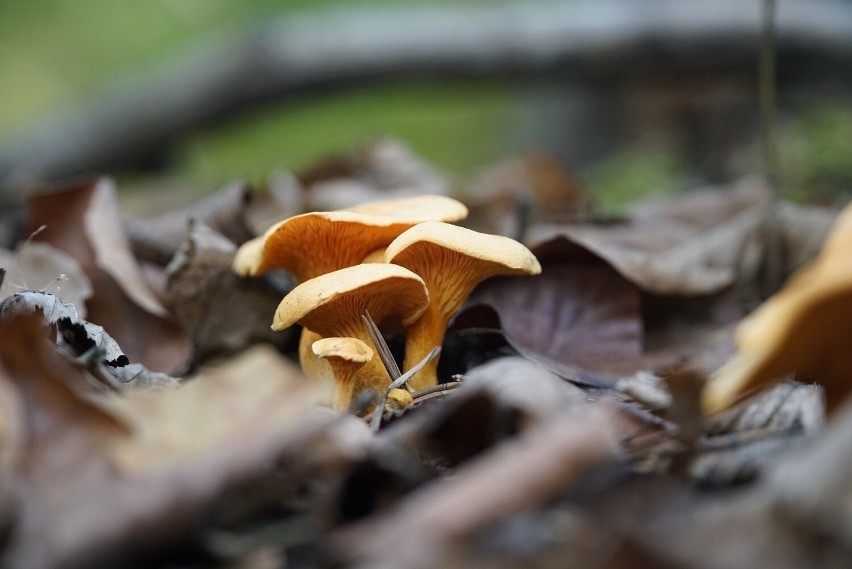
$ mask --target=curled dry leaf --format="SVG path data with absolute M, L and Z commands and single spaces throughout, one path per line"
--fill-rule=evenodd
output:
M 236 352 L 254 343 L 263 342 L 281 344 L 288 339 L 287 335 L 276 334 L 269 327 L 270 318 L 281 299 L 291 289 L 291 284 L 285 277 L 275 281 L 271 275 L 267 278 L 245 278 L 237 275 L 230 269 L 237 249 L 232 242 L 199 220 L 191 220 L 188 236 L 166 269 L 167 281 L 166 291 L 168 305 L 191 337 L 194 349 L 193 364 L 201 363 L 208 358 Z
M 584 246 L 606 260 L 622 274 L 646 292 L 667 295 L 701 295 L 718 291 L 734 283 L 740 273 L 757 273 L 761 252 L 755 239 L 763 214 L 762 204 L 767 195 L 765 189 L 752 185 L 745 185 L 731 190 L 694 190 L 678 198 L 646 203 L 633 209 L 624 222 L 604 225 L 578 225 L 540 226 L 531 231 L 529 239 L 534 245 L 562 236 Z
M 46 324 L 57 326 L 62 341 L 67 344 L 75 356 L 81 356 L 87 352 L 93 351 L 92 361 L 100 361 L 114 367 L 120 367 L 128 364 L 129 360 L 115 341 L 102 327 L 81 319 L 78 315 L 74 305 L 62 303 L 59 298 L 52 294 L 38 291 L 26 291 L 12 295 L 0 301 L 0 321 L 8 320 L 21 315 L 40 314 Z
M 542 273 L 536 277 L 502 277 L 486 282 L 475 291 L 468 302 L 469 307 L 484 303 L 498 314 L 500 327 L 508 342 L 524 356 L 569 379 L 595 385 L 607 383 L 616 376 L 637 371 L 642 347 L 642 327 L 639 290 L 597 255 L 567 240 L 557 239 L 533 250 L 542 263 Z M 475 327 L 480 324 L 468 321 L 467 325 Z
M 66 353 L 77 359 L 78 363 L 96 375 L 101 384 L 117 392 L 121 392 L 133 388 L 149 389 L 175 385 L 178 380 L 164 373 L 154 372 L 137 363 L 131 363 L 114 339 L 101 327 L 78 317 L 74 305 L 62 303 L 57 297 L 49 293 L 37 291 L 27 291 L 11 295 L 0 301 L 0 322 L 11 319 L 17 316 L 38 314 L 48 326 L 56 326 L 57 336 L 57 345 L 61 346 Z
M 101 179 L 51 192 L 36 195 L 29 201 L 29 222 L 31 228 L 46 226 L 34 239 L 50 244 L 75 258 L 91 282 L 93 293 L 87 305 L 89 320 L 103 326 L 119 343 L 131 359 L 157 371 L 173 370 L 186 361 L 189 350 L 189 339 L 172 320 L 149 288 L 131 253 L 122 227 L 113 185 L 109 180 Z

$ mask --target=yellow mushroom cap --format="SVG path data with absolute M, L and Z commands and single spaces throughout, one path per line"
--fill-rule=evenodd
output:
M 380 264 L 364 264 L 337 270 L 306 281 L 294 288 L 281 302 L 276 311 L 272 327 L 275 330 L 281 330 L 298 323 L 324 337 L 345 336 L 363 339 L 364 331 L 361 317 L 367 309 L 377 324 L 389 316 L 398 315 L 406 325 L 419 317 L 428 305 L 429 297 L 423 280 L 416 274 L 398 265 Z
M 248 276 L 260 274 L 259 268 L 264 244 L 265 236 L 259 236 L 248 241 L 239 247 L 235 256 L 233 263 L 233 271 L 242 276 Z
M 465 219 L 468 214 L 468 208 L 457 200 L 441 195 L 422 195 L 417 196 L 386 200 L 379 200 L 362 204 L 341 210 L 371 215 L 390 216 L 419 222 L 432 221 L 440 221 L 451 222 Z
M 345 410 L 350 404 L 355 386 L 355 377 L 359 369 L 373 359 L 373 350 L 362 341 L 356 338 L 340 337 L 318 339 L 312 345 L 312 352 L 316 357 L 327 360 L 333 371 L 336 385 L 336 391 L 333 403 L 334 409 Z
M 373 356 L 373 350 L 362 341 L 355 338 L 339 337 L 329 337 L 320 339 L 312 343 L 312 350 L 315 356 L 331 360 L 335 359 L 353 363 L 354 364 L 362 364 L 371 360 Z
M 539 274 L 542 268 L 533 253 L 519 242 L 506 237 L 486 234 L 441 222 L 425 222 L 405 231 L 390 244 L 385 253 L 385 262 L 404 266 L 422 277 L 429 291 L 430 303 L 423 315 L 410 329 L 406 343 L 405 368 L 409 369 L 426 356 L 433 347 L 442 343 L 447 322 L 457 312 L 474 288 L 483 280 L 498 275 Z M 436 384 L 437 357 L 417 374 L 410 384 L 415 390 Z
M 438 220 L 456 221 L 467 216 L 467 209 L 463 204 L 445 196 L 418 196 L 411 198 L 367 203 L 348 210 L 306 213 L 289 218 L 269 228 L 264 235 L 245 243 L 238 251 L 234 264 L 234 270 L 243 275 L 257 275 L 274 268 L 285 269 L 293 273 L 299 282 L 342 268 L 358 264 L 372 251 L 384 247 L 405 230 L 423 221 Z
M 821 382 L 829 395 L 829 406 L 835 403 L 852 388 L 852 355 L 847 344 L 852 335 L 852 204 L 844 210 L 836 223 L 818 258 L 791 277 L 782 289 L 741 322 L 736 331 L 738 354 L 712 377 L 702 392 L 702 406 L 707 414 L 719 413 L 796 371 L 804 380 Z
M 419 224 L 405 231 L 386 248 L 384 261 L 437 274 L 443 274 L 455 280 L 463 276 L 472 278 L 478 282 L 490 276 L 516 274 L 537 274 L 541 272 L 541 266 L 530 250 L 520 243 L 508 237 L 482 233 L 446 223 L 433 221 Z M 465 270 L 465 275 L 458 274 L 459 269 Z

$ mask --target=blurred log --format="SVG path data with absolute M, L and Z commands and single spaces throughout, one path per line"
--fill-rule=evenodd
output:
M 577 78 L 614 77 L 644 71 L 697 71 L 720 67 L 754 71 L 760 31 L 759 4 L 729 0 L 686 2 L 679 0 L 582 0 L 567 2 L 517 0 L 509 3 L 454 6 L 421 6 L 416 4 L 355 10 L 348 7 L 286 15 L 244 32 L 242 36 L 205 42 L 145 77 L 134 77 L 92 98 L 89 105 L 41 122 L 0 149 L 0 202 L 9 201 L 14 190 L 36 181 L 122 167 L 144 165 L 186 133 L 257 103 L 307 89 L 394 77 L 432 75 L 474 77 L 563 70 Z M 852 4 L 841 0 L 782 0 L 778 15 L 779 67 L 794 65 L 802 69 L 823 66 L 823 70 L 841 77 L 852 65 Z

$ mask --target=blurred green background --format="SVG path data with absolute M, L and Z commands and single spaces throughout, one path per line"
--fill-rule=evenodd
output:
M 517 149 L 516 131 L 534 108 L 524 86 L 508 80 L 422 80 L 390 82 L 297 96 L 229 118 L 181 142 L 169 161 L 165 175 L 189 187 L 207 191 L 239 175 L 258 181 L 276 169 L 300 169 L 330 153 L 348 151 L 371 136 L 392 135 L 406 140 L 414 150 L 445 171 L 466 176 Z M 287 10 L 315 10 L 334 2 L 323 0 L 147 0 L 140 2 L 109 0 L 3 0 L 0 10 L 0 145 L 39 119 L 75 107 L 97 89 L 165 62 L 171 55 L 209 36 L 230 34 Z M 780 144 L 786 193 L 803 200 L 816 196 L 829 200 L 849 190 L 852 173 L 848 144 L 852 137 L 852 104 L 840 97 L 829 100 L 811 99 L 781 116 Z M 615 206 L 625 200 L 655 191 L 680 188 L 695 181 L 693 159 L 680 150 L 677 140 L 651 144 L 640 135 L 627 137 L 593 163 L 583 164 L 578 173 L 605 206 Z M 743 142 L 736 171 L 744 173 L 760 169 L 755 137 Z M 121 174 L 125 186 L 144 185 L 148 175 Z M 398 3 L 405 0 L 348 0 L 347 6 Z

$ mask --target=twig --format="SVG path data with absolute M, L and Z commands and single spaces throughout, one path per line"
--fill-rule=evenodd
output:
M 387 344 L 374 321 L 366 309 L 362 318 L 367 327 L 368 332 L 389 375 L 393 381 L 400 377 L 401 373 L 397 364 Z
M 0 202 L 29 181 L 140 164 L 186 134 L 259 103 L 314 88 L 425 74 L 455 77 L 504 76 L 511 73 L 552 73 L 555 68 L 569 69 L 580 78 L 618 77 L 641 66 L 646 69 L 670 68 L 674 63 L 689 71 L 738 60 L 731 55 L 750 53 L 760 29 L 739 0 L 716 0 L 698 17 L 679 0 L 646 0 L 642 7 L 655 18 L 635 18 L 635 4 L 624 0 L 591 0 L 568 2 L 518 0 L 506 2 L 446 6 L 411 3 L 354 10 L 348 5 L 312 13 L 291 13 L 245 30 L 243 35 L 226 34 L 169 57 L 168 65 L 140 76 L 120 78 L 112 88 L 87 98 L 92 103 L 34 125 L 0 149 Z M 832 75 L 843 76 L 852 46 L 851 6 L 840 0 L 825 0 L 817 8 L 808 0 L 788 0 L 780 21 L 781 37 L 797 54 L 799 64 L 825 60 L 825 53 L 833 54 Z
M 429 387 L 416 391 L 412 395 L 415 403 L 425 399 L 434 394 L 443 394 L 448 391 L 453 390 L 461 386 L 462 382 L 460 380 Z

